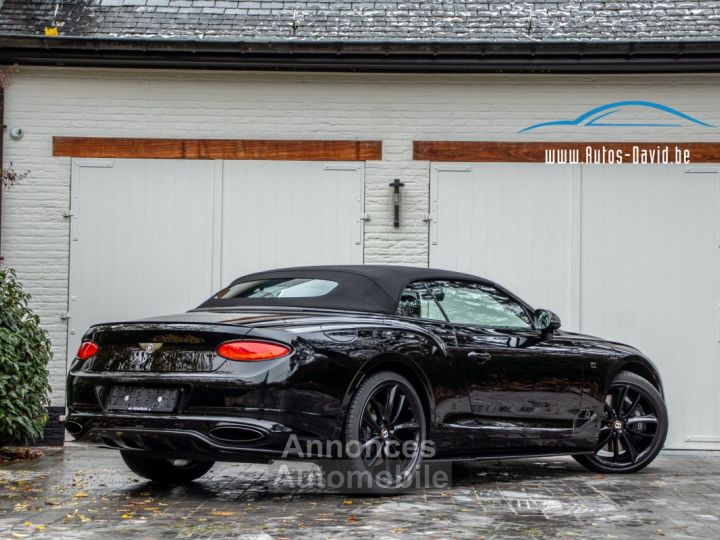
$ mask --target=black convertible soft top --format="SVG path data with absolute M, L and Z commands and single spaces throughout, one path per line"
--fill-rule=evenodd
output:
M 289 268 L 260 272 L 244 276 L 233 281 L 229 287 L 241 283 L 267 279 L 286 278 L 312 278 L 333 281 L 339 284 L 324 296 L 293 298 L 274 297 L 270 298 L 220 298 L 212 297 L 199 306 L 199 309 L 219 307 L 248 306 L 268 307 L 279 306 L 345 310 L 389 314 L 395 314 L 402 291 L 409 283 L 420 280 L 470 280 L 489 284 L 493 282 L 472 275 L 449 271 L 417 267 L 384 265 L 346 265 L 342 266 L 318 266 Z

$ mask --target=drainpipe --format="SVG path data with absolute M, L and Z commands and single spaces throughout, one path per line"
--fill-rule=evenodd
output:
M 0 171 L 3 167 L 3 160 L 4 158 L 3 153 L 4 133 L 6 127 L 4 123 L 4 90 L 0 85 Z M 3 188 L 0 184 L 0 266 L 2 266 L 3 257 L 2 256 L 2 200 Z

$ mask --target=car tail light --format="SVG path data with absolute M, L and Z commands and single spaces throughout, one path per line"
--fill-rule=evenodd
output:
M 80 346 L 76 355 L 77 358 L 81 360 L 85 360 L 93 356 L 97 353 L 98 349 L 98 345 L 91 341 L 84 341 Z
M 230 360 L 241 361 L 260 361 L 278 358 L 286 355 L 290 352 L 290 348 L 279 344 L 269 342 L 257 341 L 247 341 L 240 340 L 223 343 L 217 348 L 217 354 L 222 357 Z

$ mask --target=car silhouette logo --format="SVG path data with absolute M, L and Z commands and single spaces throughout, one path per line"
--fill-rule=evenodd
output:
M 648 101 L 620 101 L 603 105 L 592 109 L 572 120 L 558 120 L 539 123 L 526 127 L 518 132 L 523 133 L 538 129 L 560 126 L 599 127 L 680 127 L 693 125 L 708 128 L 717 127 L 666 105 Z M 648 120 L 643 120 L 644 115 Z

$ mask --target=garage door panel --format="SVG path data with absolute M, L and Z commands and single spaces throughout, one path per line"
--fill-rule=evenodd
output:
M 69 353 L 74 353 L 85 330 L 96 322 L 123 320 L 185 310 L 199 303 L 211 294 L 212 250 L 212 162 L 203 161 L 181 162 L 166 160 L 122 160 L 106 161 L 84 160 L 74 162 L 72 184 L 73 220 L 71 242 Z
M 570 295 L 574 284 L 572 263 L 573 243 L 573 173 L 571 167 L 529 164 L 486 163 L 455 166 L 434 165 L 431 192 L 432 213 L 430 257 L 430 266 L 474 273 L 499 282 L 535 306 L 549 308 L 557 312 L 569 328 L 573 326 L 574 311 Z
M 289 266 L 323 264 L 362 264 L 362 227 L 360 218 L 362 213 L 363 167 L 358 164 L 326 164 L 314 162 L 229 162 L 224 162 L 222 209 L 222 282 L 226 283 L 240 275 L 265 269 Z
M 619 168 L 587 167 L 583 168 L 582 285 L 581 321 L 583 331 L 637 346 L 658 365 L 663 376 L 672 420 L 668 443 L 670 447 L 698 447 L 699 440 L 720 442 L 720 402 L 717 397 L 720 386 L 720 346 L 717 341 L 718 294 L 720 267 L 717 233 L 720 208 L 718 201 L 718 175 L 713 173 L 697 174 L 687 173 L 683 167 L 624 166 Z

